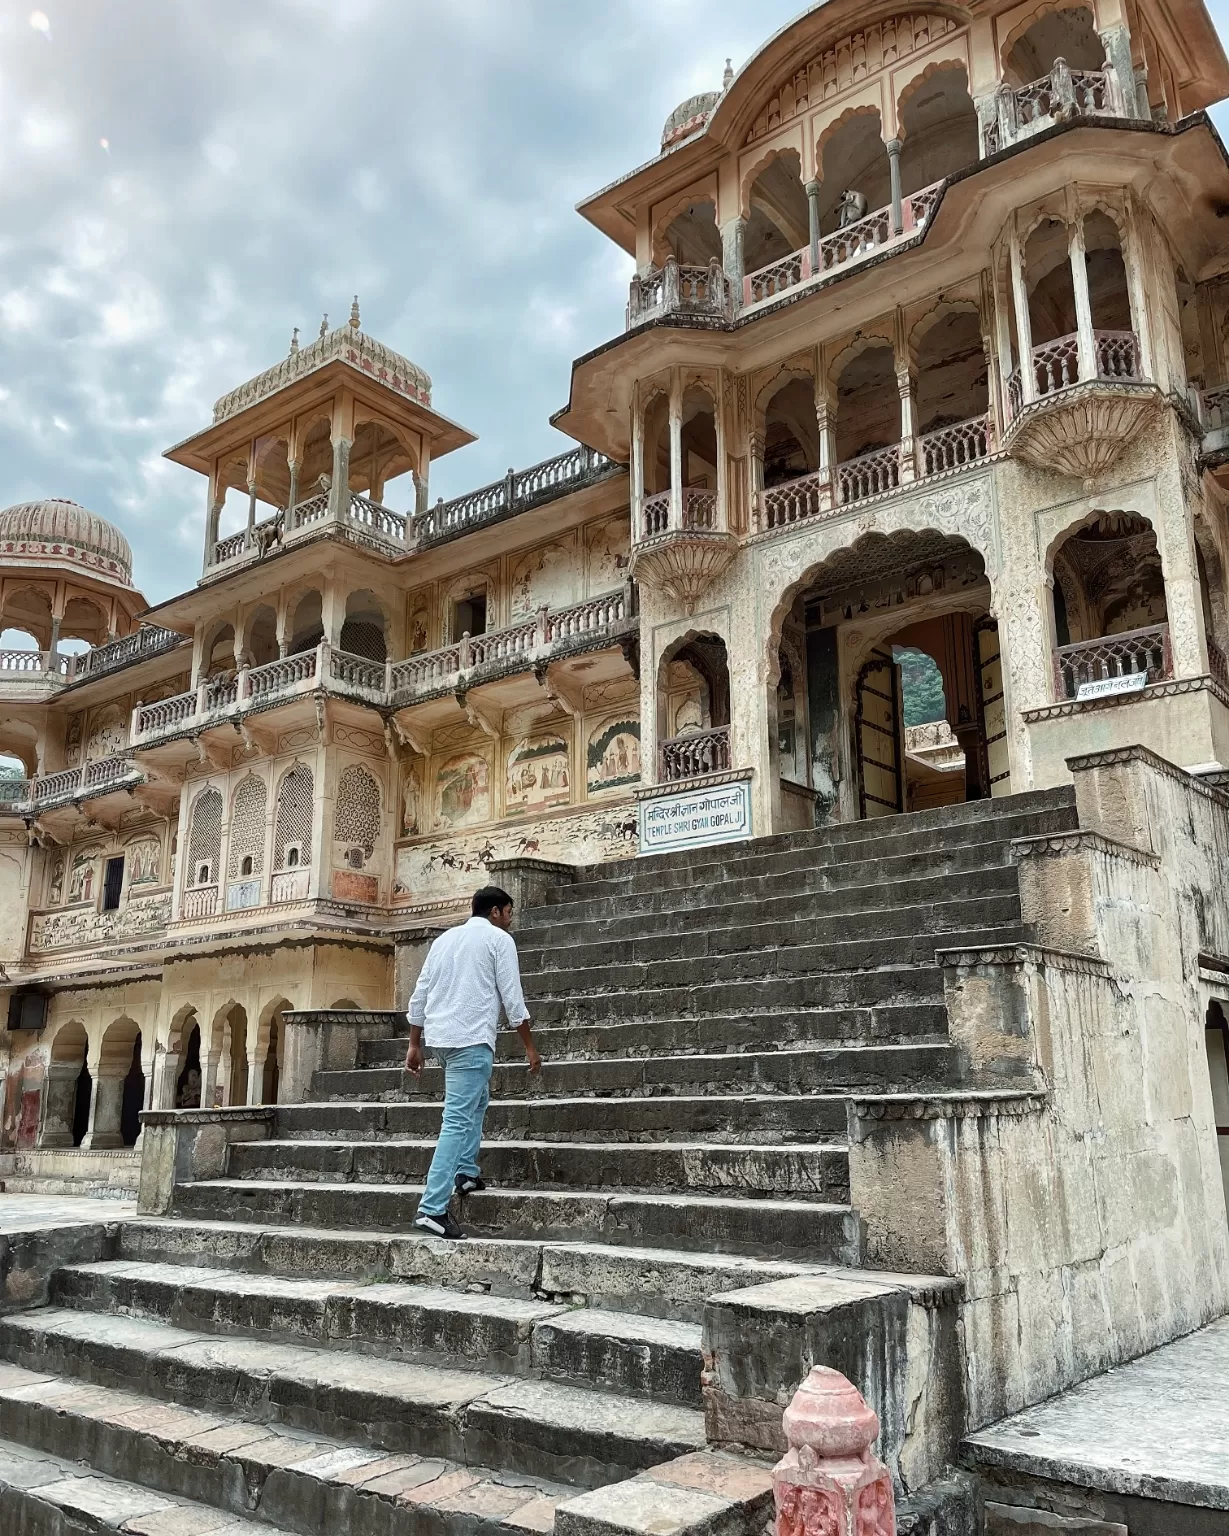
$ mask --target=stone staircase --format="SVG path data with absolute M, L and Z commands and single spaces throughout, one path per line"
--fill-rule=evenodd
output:
M 97 1261 L 66 1264 L 53 1273 L 47 1306 L 0 1319 L 0 1511 L 31 1509 L 29 1532 L 77 1530 L 54 1514 L 65 1459 L 86 1463 L 116 1508 L 157 1495 L 167 1508 L 92 1529 L 205 1536 L 226 1517 L 290 1532 L 429 1533 L 617 1530 L 650 1478 L 664 1503 L 727 1500 L 721 1530 L 762 1531 L 770 1501 L 760 1469 L 706 1449 L 716 1442 L 758 1443 L 712 1386 L 743 1370 L 736 1356 L 767 1317 L 784 1377 L 792 1370 L 779 1329 L 807 1309 L 808 1349 L 864 1381 L 883 1421 L 880 1452 L 904 1482 L 920 1410 L 907 1408 L 908 1350 L 955 1368 L 955 1281 L 865 1271 L 862 1221 L 850 1202 L 846 1115 L 851 1097 L 968 1088 L 950 1043 L 938 951 L 1025 939 L 1010 841 L 1074 827 L 1073 796 L 1056 791 L 599 868 L 518 919 L 522 971 L 546 1068 L 529 1080 L 514 1037 L 501 1043 L 482 1165 L 491 1188 L 464 1201 L 465 1244 L 445 1244 L 409 1230 L 440 1117 L 441 1073 L 405 1074 L 403 1030 L 362 1040 L 354 1070 L 317 1072 L 313 1104 L 278 1107 L 269 1139 L 231 1142 L 223 1177 L 177 1183 L 169 1216 L 121 1223 Z

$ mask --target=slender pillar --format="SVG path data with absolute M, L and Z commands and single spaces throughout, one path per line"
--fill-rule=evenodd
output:
M 61 615 L 53 614 L 49 639 L 48 662 L 48 671 L 55 672 L 58 653 L 61 623 Z
M 214 1108 L 221 1054 L 217 1050 L 202 1054 L 201 1061 L 201 1108 Z
M 836 459 L 835 436 L 835 414 L 830 401 L 817 393 L 816 408 L 819 454 L 819 472 L 821 476 L 821 505 L 827 509 L 833 505 L 833 485 Z
M 247 543 L 251 545 L 256 519 L 257 497 L 257 484 L 253 481 L 248 482 L 249 503 L 247 525 Z
M 264 1055 L 259 1056 L 250 1055 L 248 1059 L 247 1092 L 247 1103 L 249 1107 L 260 1106 L 263 1101 L 263 1084 L 265 1060 Z
M 287 506 L 287 511 L 292 512 L 298 502 L 298 478 L 299 464 L 297 460 L 290 460 L 288 464 L 289 476 L 289 484 Z
M 1028 295 L 1023 263 L 1023 256 L 1017 230 L 1013 228 L 1010 237 L 1009 259 L 1016 316 L 1016 325 L 1020 351 L 1020 379 L 1022 404 L 1027 405 L 1037 398 L 1036 373 L 1033 364 L 1033 347 Z
M 1069 251 L 1077 324 L 1079 377 L 1081 381 L 1096 379 L 1098 371 L 1087 270 L 1082 213 L 1069 226 Z
M 670 465 L 671 473 L 671 489 L 669 526 L 680 530 L 683 525 L 683 453 L 681 437 L 682 427 L 682 392 L 681 383 L 676 375 L 671 381 L 669 404 Z
M 1107 70 L 1112 72 L 1111 88 L 1115 98 L 1113 107 L 1127 117 L 1134 118 L 1146 115 L 1140 108 L 1136 98 L 1136 79 L 1131 53 L 1130 35 L 1126 26 L 1121 25 L 1108 28 L 1098 34 L 1105 49 Z
M 722 226 L 723 264 L 733 292 L 735 309 L 740 308 L 742 304 L 744 269 L 744 247 L 746 220 L 739 217 Z
M 346 521 L 348 517 L 350 491 L 349 486 L 349 460 L 352 441 L 344 437 L 338 437 L 333 440 L 333 464 L 330 491 L 329 516 L 334 521 Z
M 759 493 L 763 491 L 765 482 L 764 461 L 766 441 L 764 432 L 758 429 L 753 429 L 748 436 L 748 460 L 750 503 L 757 522 L 761 514 L 761 505 Z
M 416 515 L 423 515 L 428 509 L 431 444 L 424 440 L 421 452 L 421 461 L 415 479 L 416 500 L 415 505 Z
M 917 474 L 917 446 L 915 380 L 911 368 L 907 365 L 897 371 L 897 382 L 900 406 L 900 474 L 902 482 L 913 480 Z
M 822 185 L 821 180 L 815 179 L 807 182 L 806 191 L 808 203 L 810 252 L 812 274 L 818 273 L 820 264 L 819 248 L 821 235 L 820 226 L 820 210 L 819 203 Z
M 631 445 L 631 492 L 632 536 L 634 542 L 645 536 L 642 524 L 642 509 L 644 497 L 644 418 L 639 396 L 633 402 Z
M 900 235 L 903 230 L 903 204 L 900 160 L 902 145 L 900 139 L 894 138 L 887 141 L 885 146 L 888 153 L 891 183 L 891 209 L 892 229 L 893 235 Z

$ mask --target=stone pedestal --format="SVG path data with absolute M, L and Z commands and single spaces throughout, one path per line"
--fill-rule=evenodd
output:
M 573 883 L 577 874 L 576 866 L 541 859 L 520 857 L 493 861 L 489 867 L 490 883 L 503 889 L 512 897 L 514 904 L 514 915 L 522 913 L 529 908 L 544 905 L 552 888 Z
M 896 1524 L 892 1484 L 887 1468 L 869 1452 L 879 1430 L 876 1416 L 851 1382 L 837 1371 L 820 1366 L 812 1370 L 782 1417 L 789 1450 L 773 1472 L 777 1536 L 895 1536 Z

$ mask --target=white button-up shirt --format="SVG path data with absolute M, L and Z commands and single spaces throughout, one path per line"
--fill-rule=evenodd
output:
M 502 1007 L 511 1028 L 529 1018 L 522 991 L 516 945 L 510 934 L 491 923 L 487 917 L 475 917 L 437 937 L 430 949 L 409 1004 L 408 1016 L 411 1026 L 423 1026 L 425 1045 L 434 1048 L 456 1048 L 486 1044 L 494 1051 Z

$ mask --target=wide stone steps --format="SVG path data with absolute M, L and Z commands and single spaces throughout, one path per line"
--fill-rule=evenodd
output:
M 818 864 L 806 850 L 778 855 L 759 873 L 742 870 L 712 883 L 725 899 L 740 903 L 779 898 L 791 891 L 810 900 L 846 902 L 854 890 L 876 904 L 890 904 L 896 886 L 911 887 L 923 881 L 959 881 L 1008 877 L 1014 869 L 1009 842 L 985 840 L 873 859 Z M 585 895 L 586 891 L 606 883 L 600 880 L 555 888 L 551 902 L 516 914 L 516 932 L 529 936 L 551 928 L 558 922 L 623 916 L 629 913 L 684 912 L 691 908 L 696 882 L 695 878 L 665 878 L 634 893 L 612 890 L 609 894 Z
M 794 1010 L 745 1015 L 731 1014 L 633 1020 L 599 1025 L 564 1024 L 539 1026 L 535 1020 L 534 1036 L 545 1058 L 552 1061 L 617 1056 L 677 1055 L 717 1051 L 759 1050 L 820 1043 L 830 1047 L 851 1047 L 865 1044 L 934 1043 L 946 1037 L 947 1013 L 941 1001 L 928 1004 L 889 1004 L 879 1007 Z M 359 1042 L 361 1067 L 402 1066 L 409 1042 L 408 1022 L 400 1034 Z M 523 1062 L 523 1049 L 513 1033 L 505 1030 L 497 1040 L 496 1061 Z
M 700 1095 L 661 1095 L 652 1097 L 512 1098 L 491 1101 L 484 1124 L 484 1145 L 504 1138 L 561 1142 L 603 1140 L 611 1144 L 645 1142 L 681 1136 L 751 1144 L 821 1140 L 846 1134 L 848 1096 L 839 1093 L 798 1095 L 741 1093 Z M 398 1085 L 386 1095 L 279 1107 L 276 1118 L 277 1135 L 284 1138 L 370 1140 L 384 1137 L 431 1138 L 439 1133 L 442 1109 L 439 1099 L 421 1099 L 406 1103 Z
M 1066 830 L 1076 825 L 1073 790 L 1035 792 L 998 802 L 982 802 L 826 828 L 603 865 L 590 879 L 558 887 L 551 896 L 560 907 L 595 896 L 638 895 L 674 885 L 718 885 L 727 880 L 838 862 L 850 863 L 912 854 L 943 853 L 950 848 L 977 843 L 1000 844 L 1007 859 L 1010 840 Z
M 598 1058 L 577 1060 L 546 1060 L 538 1077 L 530 1078 L 523 1060 L 495 1064 L 491 1081 L 492 1098 L 521 1095 L 568 1098 L 713 1093 L 804 1093 L 827 1090 L 889 1090 L 940 1084 L 950 1077 L 954 1065 L 949 1043 L 911 1044 L 846 1047 L 799 1047 L 769 1051 Z M 444 1069 L 428 1064 L 418 1076 L 398 1067 L 367 1068 L 344 1072 L 321 1071 L 313 1079 L 316 1091 L 330 1098 L 364 1098 L 394 1094 L 443 1098 Z
M 804 948 L 829 952 L 843 944 L 857 943 L 873 930 L 876 944 L 890 952 L 897 940 L 912 944 L 929 939 L 931 952 L 920 961 L 932 960 L 948 934 L 969 930 L 971 918 L 990 928 L 1001 929 L 1020 921 L 1019 897 L 1016 892 L 981 899 L 976 905 L 966 900 L 933 901 L 927 905 L 884 909 L 875 913 L 855 912 L 818 919 L 799 913 L 787 920 L 727 924 L 725 911 L 692 918 L 691 925 L 672 932 L 655 932 L 653 919 L 640 920 L 641 933 L 610 937 L 567 932 L 566 924 L 558 935 L 547 935 L 540 945 L 520 943 L 521 968 L 534 973 L 550 964 L 558 971 L 579 971 L 635 962 L 748 959 L 763 951 L 779 952 Z M 854 965 L 875 963 L 859 959 Z
M 850 1274 L 845 1268 L 742 1256 L 573 1241 L 555 1243 L 476 1235 L 460 1245 L 413 1232 L 354 1231 L 266 1224 L 163 1218 L 126 1222 L 117 1235 L 118 1256 L 123 1262 L 210 1268 L 258 1278 L 332 1279 L 354 1286 L 398 1283 L 462 1293 L 586 1305 L 607 1312 L 621 1311 L 699 1324 L 707 1296 L 807 1275 Z
M 688 974 L 669 985 L 637 985 L 615 989 L 599 986 L 581 996 L 566 991 L 533 999 L 534 1026 L 601 1027 L 607 1024 L 639 1024 L 680 1017 L 704 1020 L 728 1015 L 763 1016 L 801 1010 L 857 1008 L 918 1004 L 943 1005 L 943 976 L 936 964 L 887 966 L 865 971 L 829 971 L 709 980 L 705 968 L 690 967 Z
M 71 1432 L 85 1425 L 61 1423 L 53 1407 L 41 1408 L 35 1403 L 19 1406 L 38 1441 L 36 1447 L 0 1437 L 0 1530 L 7 1536 L 101 1536 L 105 1532 L 134 1536 L 256 1536 L 289 1530 L 258 1519 L 246 1518 L 190 1500 L 166 1495 L 152 1486 L 105 1475 L 87 1466 L 85 1457 L 66 1459 L 55 1451 L 68 1448 L 53 1434 L 46 1433 L 46 1419 L 57 1421 L 56 1428 Z M 11 1379 L 17 1391 L 36 1391 L 39 1386 L 55 1387 L 55 1379 L 9 1370 L 0 1371 L 0 1381 Z M 0 1422 L 15 1416 L 4 1391 L 0 1388 Z M 139 1413 L 148 1400 L 124 1397 L 121 1404 L 131 1413 Z M 91 1389 L 74 1388 L 83 1399 Z M 157 1405 L 165 1418 L 165 1406 Z
M 864 1252 L 861 1220 L 847 1205 L 823 1201 L 666 1193 L 609 1193 L 601 1190 L 491 1189 L 465 1198 L 463 1216 L 465 1230 L 473 1234 L 555 1242 L 574 1240 L 789 1258 L 815 1263 L 860 1264 Z M 173 1210 L 176 1216 L 214 1221 L 224 1219 L 346 1229 L 410 1230 L 421 1189 L 412 1185 L 301 1182 L 280 1180 L 224 1179 L 184 1183 L 176 1187 Z
M 625 1144 L 503 1140 L 484 1146 L 481 1159 L 485 1180 L 503 1187 L 615 1189 L 625 1192 L 741 1193 L 770 1196 L 801 1196 L 840 1203 L 848 1200 L 848 1159 L 845 1145 L 768 1146 L 724 1145 L 675 1141 Z M 317 1140 L 234 1143 L 229 1152 L 228 1173 L 231 1178 L 375 1184 L 423 1183 L 435 1148 L 432 1139 L 367 1141 Z
M 919 920 L 928 913 L 956 915 L 967 902 L 1017 898 L 1017 872 L 1013 865 L 968 870 L 955 885 L 949 876 L 933 874 L 899 881 L 876 880 L 872 883 L 826 891 L 812 889 L 813 871 L 767 877 L 754 882 L 728 881 L 719 886 L 720 906 L 696 910 L 693 891 L 655 892 L 651 897 L 570 904 L 545 910 L 555 912 L 555 921 L 518 926 L 518 946 L 523 955 L 552 947 L 726 931 L 747 934 L 749 947 L 756 947 L 767 925 L 779 930 L 780 942 L 790 942 L 797 928 L 821 925 L 834 938 L 844 934 L 852 922 L 874 912 L 876 923 L 901 924 L 910 911 Z
M 351 1536 L 423 1536 L 440 1532 L 519 1536 L 552 1532 L 555 1507 L 575 1494 L 575 1488 L 410 1451 L 391 1452 L 377 1444 L 307 1432 L 277 1423 L 261 1424 L 225 1411 L 185 1407 L 119 1387 L 98 1386 L 64 1375 L 0 1365 L 0 1526 L 7 1536 L 83 1536 L 87 1532 L 124 1532 L 126 1536 L 242 1536 L 246 1532 L 341 1533 Z M 16 1510 L 27 1524 L 6 1523 Z
M 22 1368 L 121 1391 L 138 1382 L 149 1397 L 235 1417 L 252 1425 L 278 1425 L 400 1456 L 405 1453 L 582 1487 L 600 1486 L 705 1446 L 703 1416 L 692 1408 L 546 1381 L 412 1363 L 355 1352 L 218 1335 L 139 1317 L 50 1307 L 0 1318 L 0 1355 Z
M 413 1284 L 350 1282 L 263 1275 L 163 1263 L 113 1261 L 62 1268 L 55 1274 L 50 1298 L 54 1306 L 156 1320 L 184 1329 L 346 1350 L 406 1361 L 561 1381 L 699 1407 L 702 1362 L 700 1328 L 694 1324 L 580 1307 L 528 1297 L 502 1297 Z

